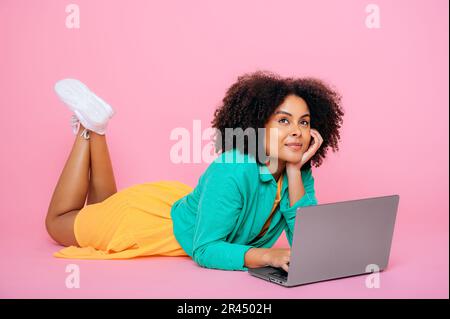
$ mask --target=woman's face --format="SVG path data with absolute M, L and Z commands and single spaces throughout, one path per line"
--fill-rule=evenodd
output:
M 266 132 L 266 155 L 272 158 L 276 158 L 282 161 L 291 162 L 296 162 L 300 161 L 303 153 L 308 150 L 311 139 L 310 130 L 310 116 L 309 109 L 305 101 L 301 98 L 295 95 L 289 95 L 270 117 L 265 126 Z M 294 146 L 287 146 L 292 143 L 300 143 L 302 147 Z

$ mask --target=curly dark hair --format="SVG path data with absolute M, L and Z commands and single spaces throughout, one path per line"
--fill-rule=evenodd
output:
M 217 134 L 221 133 L 221 138 L 214 141 L 216 153 L 223 152 L 236 147 L 246 154 L 250 152 L 261 165 L 264 161 L 259 158 L 258 153 L 254 154 L 248 147 L 248 139 L 244 138 L 244 150 L 236 144 L 235 137 L 230 144 L 226 143 L 225 134 L 225 128 L 242 128 L 242 130 L 249 128 L 255 129 L 258 135 L 258 128 L 264 128 L 270 117 L 287 96 L 292 94 L 304 99 L 311 113 L 310 127 L 319 131 L 323 139 L 323 143 L 310 160 L 302 166 L 301 170 L 307 170 L 311 168 L 311 164 L 317 167 L 321 165 L 329 146 L 335 152 L 339 150 L 338 142 L 340 138 L 339 129 L 343 121 L 344 112 L 341 105 L 341 97 L 339 93 L 321 80 L 314 78 L 283 78 L 271 71 L 257 71 L 239 76 L 237 81 L 227 91 L 221 105 L 215 110 L 213 119 L 211 123 Z M 261 146 L 263 140 L 257 135 L 256 141 L 257 149 Z

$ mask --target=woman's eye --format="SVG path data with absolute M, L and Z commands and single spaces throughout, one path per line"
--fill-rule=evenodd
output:
M 281 119 L 277 122 L 282 123 L 289 123 L 288 119 L 284 118 Z M 306 123 L 304 124 L 302 124 L 308 126 L 309 124 L 309 122 L 305 120 L 300 122 L 302 123 Z M 287 122 L 282 122 L 282 121 L 286 121 Z

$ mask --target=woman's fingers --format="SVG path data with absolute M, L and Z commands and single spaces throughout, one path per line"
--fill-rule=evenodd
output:
M 311 129 L 310 133 L 316 142 L 315 145 L 316 149 L 318 149 L 321 145 L 323 143 L 323 139 L 319 132 L 317 130 L 313 129 Z
M 323 140 L 317 130 L 312 129 L 311 128 L 310 133 L 314 140 L 313 144 L 310 143 L 308 150 L 304 153 L 303 153 L 301 161 L 302 165 L 312 158 L 313 156 L 317 151 L 320 147 L 323 141 Z
M 282 268 L 287 272 L 289 267 L 290 259 L 290 250 L 289 250 L 287 255 L 284 258 L 284 262 L 282 264 Z
M 319 145 L 323 143 L 323 139 L 319 132 L 315 130 L 315 132 L 314 132 L 319 142 Z

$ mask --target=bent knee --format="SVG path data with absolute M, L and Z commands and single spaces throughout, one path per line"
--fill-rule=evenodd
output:
M 61 245 L 66 246 L 79 246 L 76 240 L 74 229 L 74 222 L 79 210 L 75 210 L 58 216 L 47 217 L 45 223 L 47 232 L 54 241 Z

